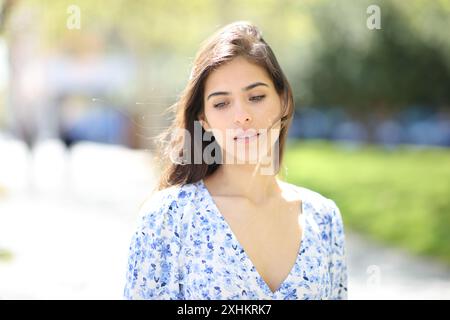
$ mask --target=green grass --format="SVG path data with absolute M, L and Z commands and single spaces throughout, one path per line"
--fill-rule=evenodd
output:
M 404 248 L 413 253 L 437 258 L 450 265 L 450 150 L 441 148 L 421 149 L 406 146 L 390 151 L 377 146 L 369 145 L 354 149 L 344 148 L 340 145 L 321 141 L 305 141 L 299 142 L 289 141 L 283 164 L 286 168 L 285 174 L 286 180 L 297 185 L 309 188 L 335 200 L 341 211 L 344 220 L 345 228 L 361 232 L 384 243 Z

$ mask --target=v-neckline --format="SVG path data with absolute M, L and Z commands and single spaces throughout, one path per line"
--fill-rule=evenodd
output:
M 224 225 L 230 234 L 232 239 L 239 249 L 239 252 L 243 254 L 245 263 L 251 272 L 255 273 L 257 285 L 268 294 L 272 297 L 276 296 L 283 288 L 293 275 L 294 271 L 301 260 L 302 254 L 305 244 L 307 229 L 307 220 L 305 214 L 305 200 L 303 196 L 301 199 L 301 204 L 299 209 L 301 210 L 302 233 L 299 246 L 297 251 L 297 255 L 294 263 L 288 274 L 274 292 L 261 275 L 237 238 L 231 226 L 220 211 L 213 198 L 212 195 L 207 188 L 202 178 L 199 182 L 205 192 L 214 212 Z

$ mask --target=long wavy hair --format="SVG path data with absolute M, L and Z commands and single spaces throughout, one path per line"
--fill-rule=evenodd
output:
M 227 25 L 220 29 L 202 43 L 200 48 L 195 57 L 189 79 L 177 102 L 172 105 L 167 111 L 176 113 L 169 128 L 156 137 L 159 164 L 162 171 L 155 189 L 160 190 L 175 185 L 179 185 L 196 182 L 210 175 L 220 167 L 220 163 L 206 164 L 201 156 L 201 163 L 188 163 L 184 164 L 172 161 L 171 157 L 174 153 L 182 157 L 184 146 L 190 146 L 191 153 L 200 152 L 202 156 L 205 148 L 212 143 L 216 143 L 214 137 L 209 141 L 198 141 L 194 137 L 194 122 L 202 119 L 204 112 L 204 88 L 207 77 L 213 70 L 239 56 L 243 57 L 248 61 L 265 69 L 270 77 L 278 94 L 282 97 L 283 104 L 280 118 L 281 124 L 278 140 L 279 145 L 278 164 L 282 163 L 283 156 L 287 134 L 294 112 L 294 104 L 292 90 L 270 46 L 265 42 L 259 29 L 251 23 L 246 21 L 238 21 Z M 189 133 L 175 139 L 171 137 L 176 130 Z M 274 172 L 279 173 L 279 164 Z M 202 136 L 206 133 L 202 127 Z

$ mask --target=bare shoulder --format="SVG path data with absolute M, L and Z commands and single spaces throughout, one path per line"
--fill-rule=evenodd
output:
M 302 197 L 301 188 L 294 184 L 284 181 L 277 179 L 278 184 L 281 190 L 283 198 L 287 199 L 289 201 L 301 201 Z
M 328 198 L 324 195 L 318 192 L 305 187 L 279 180 L 279 184 L 283 191 L 287 195 L 291 194 L 291 197 L 296 197 L 301 200 L 309 202 L 312 206 L 316 207 L 325 206 L 333 206 L 335 205 L 334 201 Z

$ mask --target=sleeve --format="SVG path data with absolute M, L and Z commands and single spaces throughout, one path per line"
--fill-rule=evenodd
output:
M 178 271 L 178 257 L 180 249 L 180 242 L 174 217 L 177 206 L 175 201 L 169 202 L 153 197 L 142 207 L 140 212 L 136 230 L 132 237 L 129 248 L 128 261 L 124 294 L 124 299 L 148 299 L 167 300 L 180 299 L 180 291 Z
M 345 236 L 342 216 L 339 209 L 333 200 L 330 200 L 331 204 L 331 243 L 330 262 L 329 269 L 330 267 L 331 292 L 330 299 L 335 300 L 348 300 L 348 280 L 347 267 L 345 243 Z

